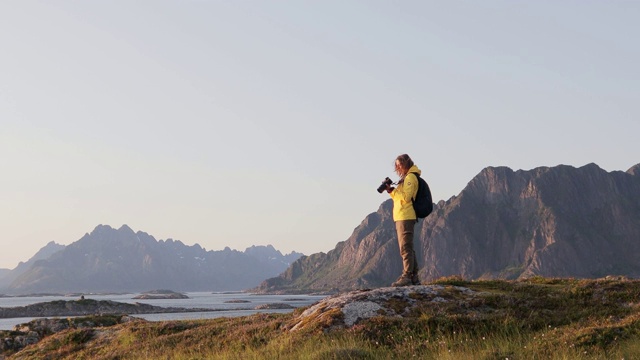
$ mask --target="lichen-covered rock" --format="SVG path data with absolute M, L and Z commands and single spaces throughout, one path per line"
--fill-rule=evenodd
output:
M 419 286 L 397 287 L 388 287 L 369 290 L 359 290 L 332 296 L 325 299 L 310 307 L 294 318 L 289 328 L 292 331 L 320 327 L 326 329 L 350 327 L 364 320 L 378 316 L 399 317 L 412 316 L 417 306 L 423 306 L 427 303 L 441 303 L 451 301 L 465 301 L 474 297 L 477 293 L 468 288 L 455 286 L 433 285 L 421 285 Z
M 0 360 L 4 359 L 5 354 L 12 354 L 20 350 L 29 345 L 35 344 L 44 338 L 53 334 L 65 331 L 71 329 L 83 329 L 89 331 L 93 334 L 95 328 L 101 328 L 134 321 L 145 322 L 146 320 L 125 315 L 107 315 L 105 316 L 71 317 L 67 318 L 41 318 L 32 320 L 26 323 L 16 325 L 12 331 L 0 331 Z

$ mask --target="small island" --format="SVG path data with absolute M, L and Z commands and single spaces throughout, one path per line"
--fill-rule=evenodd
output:
M 263 304 L 259 305 L 254 308 L 256 310 L 276 310 L 281 309 L 279 310 L 290 309 L 294 309 L 294 307 L 288 304 L 280 303 L 266 303 L 268 304 Z
M 134 299 L 186 299 L 190 298 L 187 295 L 169 290 L 155 290 L 151 291 L 145 292 L 132 298 Z
M 44 302 L 23 306 L 4 308 L 0 308 L 0 318 L 39 317 L 83 316 L 91 315 L 138 314 L 175 313 L 193 312 L 220 311 L 215 309 L 199 308 L 163 307 L 140 303 L 133 304 L 117 302 L 109 300 L 78 299 L 80 300 L 57 300 L 49 302 Z

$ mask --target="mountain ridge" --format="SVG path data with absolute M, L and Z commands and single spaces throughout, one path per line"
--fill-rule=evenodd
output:
M 607 275 L 640 276 L 640 266 L 635 259 L 640 258 L 640 195 L 640 177 L 636 176 L 640 163 L 625 171 L 606 172 L 593 162 L 578 168 L 565 165 L 514 171 L 507 167 L 487 167 L 474 177 L 459 194 L 435 205 L 433 213 L 416 226 L 415 248 L 422 280 L 429 281 L 445 276 L 458 275 L 468 279 L 519 279 L 538 275 L 595 278 Z M 280 276 L 265 281 L 255 290 L 262 292 L 346 291 L 355 289 L 386 286 L 398 276 L 402 269 L 391 211 L 392 201 L 387 199 L 375 213 L 369 214 L 347 239 L 328 252 L 300 258 Z
M 13 269 L 7 269 L 2 273 L 0 273 L 0 289 L 3 289 L 16 279 L 20 275 L 28 270 L 36 261 L 47 258 L 56 252 L 61 250 L 66 246 L 58 244 L 53 241 L 52 240 L 34 254 L 30 259 L 25 262 L 21 262 Z
M 20 272 L 11 283 L 4 287 L 4 291 L 10 294 L 22 293 L 69 292 L 121 292 L 168 288 L 178 291 L 214 291 L 243 290 L 257 285 L 268 276 L 278 275 L 302 254 L 294 252 L 285 256 L 271 246 L 253 246 L 249 254 L 227 248 L 220 251 L 207 251 L 198 244 L 188 246 L 176 239 L 158 240 L 143 231 L 135 232 L 126 224 L 117 229 L 101 224 L 75 242 L 46 258 L 35 260 L 28 270 Z

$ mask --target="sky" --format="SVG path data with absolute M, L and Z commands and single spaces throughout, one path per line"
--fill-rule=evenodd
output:
M 518 171 L 561 164 L 579 167 L 593 162 L 608 171 L 625 171 L 640 161 L 640 40 L 640 1 L 372 1 L 164 0 L 131 1 L 7 0 L 0 3 L 0 268 L 13 268 L 51 241 L 68 246 L 101 224 L 147 232 L 158 240 L 170 238 L 211 250 L 244 249 L 253 245 L 272 245 L 284 254 L 293 251 L 309 254 L 328 251 L 349 237 L 366 216 L 376 211 L 389 196 L 375 191 L 386 176 L 397 179 L 392 169 L 397 155 L 409 153 L 430 185 L 435 202 L 460 194 L 469 181 L 487 166 L 506 166 Z

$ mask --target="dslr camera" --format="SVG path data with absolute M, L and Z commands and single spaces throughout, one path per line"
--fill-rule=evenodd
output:
M 378 193 L 382 193 L 387 187 L 388 186 L 392 185 L 393 182 L 392 181 L 389 177 L 386 177 L 384 181 L 382 183 L 377 189 Z

